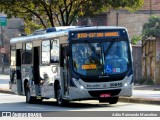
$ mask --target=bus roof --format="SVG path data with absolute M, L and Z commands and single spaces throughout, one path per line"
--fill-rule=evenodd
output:
M 63 36 L 68 35 L 69 32 L 78 31 L 83 31 L 98 30 L 103 30 L 118 29 L 125 29 L 127 31 L 125 27 L 109 26 L 93 26 L 89 27 L 81 26 L 63 26 L 59 27 L 55 27 L 42 30 L 40 30 L 33 32 L 36 34 L 27 35 L 29 36 L 24 36 L 13 38 L 10 40 L 10 44 L 12 44 L 22 42 L 30 42 L 36 40 L 51 39 L 49 38 L 59 37 Z

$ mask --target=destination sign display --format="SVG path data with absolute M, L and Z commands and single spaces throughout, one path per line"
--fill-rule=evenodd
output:
M 119 35 L 120 37 L 119 32 L 91 32 L 87 33 L 88 32 L 84 33 L 77 33 L 77 36 L 75 36 L 79 39 L 92 38 L 97 38 L 110 37 L 119 37 Z

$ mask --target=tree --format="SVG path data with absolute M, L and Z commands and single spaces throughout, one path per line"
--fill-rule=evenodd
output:
M 0 4 L 1 10 L 2 11 L 10 17 L 13 16 L 22 18 L 25 20 L 33 21 L 33 17 L 36 17 L 36 21 L 38 21 L 42 24 L 44 28 L 51 26 L 53 27 L 56 26 L 62 26 L 71 25 L 75 18 L 81 16 L 89 16 L 105 12 L 112 8 L 116 9 L 123 8 L 131 10 L 135 10 L 142 6 L 143 2 L 143 0 L 1 0 Z
M 131 42 L 132 45 L 136 45 L 141 39 L 142 41 L 142 36 L 140 35 L 141 36 L 136 36 L 136 35 L 132 37 Z
M 151 37 L 160 37 L 160 16 L 156 15 L 152 15 L 149 19 L 148 22 L 144 24 L 142 33 L 143 37 L 143 39 L 147 39 Z

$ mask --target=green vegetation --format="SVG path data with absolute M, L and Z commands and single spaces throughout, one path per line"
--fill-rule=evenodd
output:
M 160 37 L 160 16 L 156 15 L 152 15 L 149 19 L 149 21 L 148 22 L 144 24 L 142 33 L 143 39 L 147 39 L 153 37 Z
M 136 83 L 144 85 L 154 85 L 155 84 L 153 80 L 151 78 L 147 79 L 148 78 L 143 78 L 141 79 L 136 81 Z
M 133 36 L 131 40 L 131 44 L 135 45 L 136 43 L 137 45 L 137 41 L 138 43 L 141 39 L 142 41 L 142 36 Z
M 131 10 L 136 10 L 142 6 L 144 0 L 1 0 L 0 5 L 0 11 L 4 12 L 8 17 L 9 18 L 13 16 L 20 18 L 23 18 L 26 23 L 28 23 L 26 21 L 34 22 L 42 25 L 43 27 L 44 28 L 58 26 L 63 26 L 72 25 L 72 21 L 73 22 L 78 18 L 82 16 L 86 16 L 88 17 L 96 14 L 105 13 L 111 9 L 117 9 L 121 8 Z

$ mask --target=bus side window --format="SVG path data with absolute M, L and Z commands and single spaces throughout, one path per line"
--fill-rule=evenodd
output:
M 11 65 L 10 73 L 11 81 L 10 79 L 11 83 L 16 83 L 15 78 L 15 73 L 16 71 L 14 67 L 16 66 L 16 46 L 14 45 L 12 45 L 10 49 L 11 49 L 11 54 L 10 58 L 11 56 L 11 61 L 10 65 Z
M 42 64 L 49 64 L 50 62 L 50 40 L 45 40 L 47 41 L 42 41 L 42 59 L 41 60 Z
M 58 63 L 59 61 L 59 39 L 55 39 L 51 41 L 51 63 Z
M 15 65 L 16 61 L 16 50 L 15 45 L 12 45 L 11 48 L 11 57 L 10 55 L 11 59 L 10 57 L 11 61 L 10 64 L 12 65 L 10 66 L 15 66 L 16 64 Z
M 32 64 L 32 43 L 27 43 L 23 45 L 22 59 L 22 64 Z
M 26 48 L 25 44 L 23 44 L 22 57 L 22 64 L 25 64 L 25 46 Z
M 26 58 L 26 64 L 32 64 L 32 43 L 26 43 L 26 50 L 25 54 Z
M 67 68 L 68 64 L 67 66 L 68 63 L 67 62 L 66 49 L 67 51 L 66 46 L 68 45 L 64 44 L 62 45 L 61 46 L 61 50 L 59 51 L 61 51 L 60 64 L 61 67 Z

